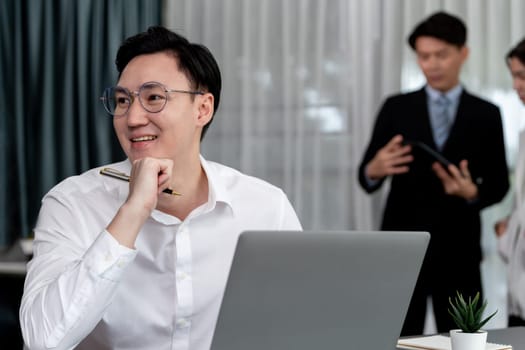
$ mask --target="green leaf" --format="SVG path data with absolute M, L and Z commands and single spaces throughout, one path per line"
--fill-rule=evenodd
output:
M 450 307 L 448 312 L 456 324 L 463 332 L 472 333 L 476 332 L 488 322 L 497 312 L 497 311 L 482 320 L 481 319 L 487 305 L 487 301 L 481 302 L 479 292 L 477 292 L 473 298 L 469 296 L 467 301 L 459 291 L 456 291 L 456 296 L 453 298 L 449 297 L 449 301 Z

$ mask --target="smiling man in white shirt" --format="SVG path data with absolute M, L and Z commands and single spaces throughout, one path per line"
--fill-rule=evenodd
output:
M 130 176 L 130 183 L 100 174 L 101 167 L 67 179 L 56 186 L 44 197 L 35 230 L 34 257 L 29 264 L 20 313 L 22 331 L 26 347 L 36 349 L 209 349 L 237 238 L 242 231 L 255 229 L 300 230 L 301 226 L 294 210 L 282 190 L 259 179 L 245 175 L 229 167 L 205 160 L 200 154 L 200 143 L 218 107 L 221 87 L 220 71 L 213 56 L 204 46 L 190 43 L 184 38 L 162 27 L 150 27 L 148 31 L 129 38 L 120 46 L 116 60 L 119 77 L 117 86 L 106 89 L 102 98 L 105 108 L 113 118 L 115 132 L 128 159 L 106 166 Z

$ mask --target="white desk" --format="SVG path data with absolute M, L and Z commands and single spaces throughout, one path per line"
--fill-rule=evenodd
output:
M 514 350 L 521 350 L 525 349 L 525 327 L 509 327 L 511 328 L 496 329 L 492 330 L 488 330 L 487 341 L 492 343 L 512 345 Z M 449 334 L 442 334 L 445 335 Z

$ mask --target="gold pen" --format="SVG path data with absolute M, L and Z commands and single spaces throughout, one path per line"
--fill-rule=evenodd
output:
M 118 179 L 129 182 L 130 180 L 130 176 L 124 173 L 114 169 L 105 167 L 107 168 L 103 168 L 100 170 L 100 174 Z M 163 190 L 163 193 L 167 193 L 168 194 L 177 196 L 181 196 L 181 193 L 175 191 L 171 189 L 168 188 Z

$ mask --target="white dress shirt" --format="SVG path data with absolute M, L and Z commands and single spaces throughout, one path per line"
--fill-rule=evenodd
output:
M 127 197 L 128 183 L 99 175 L 100 167 L 65 180 L 53 188 L 44 198 L 35 230 L 34 257 L 29 264 L 20 312 L 21 327 L 26 346 L 31 349 L 167 349 L 209 349 L 237 239 L 242 231 L 251 229 L 288 230 L 300 230 L 301 226 L 294 210 L 282 190 L 259 179 L 245 175 L 231 168 L 201 158 L 201 164 L 208 178 L 209 194 L 207 203 L 193 210 L 184 221 L 170 215 L 154 210 L 138 235 L 134 250 L 121 246 L 105 229 Z M 127 160 L 108 166 L 129 174 L 131 166 Z
M 515 173 L 514 196 L 514 209 L 511 215 L 508 223 L 506 232 L 498 239 L 498 248 L 501 256 L 507 264 L 507 268 L 508 296 L 507 300 L 508 306 L 508 314 L 525 319 L 525 131 L 520 132 L 518 158 Z

